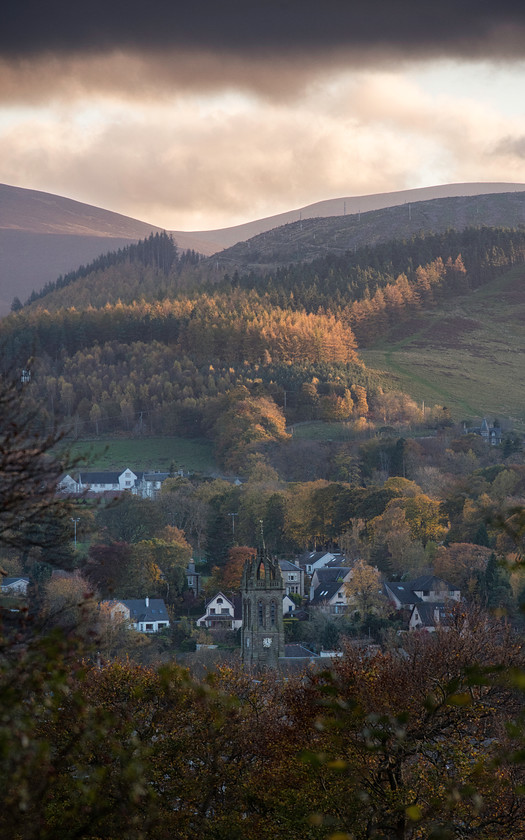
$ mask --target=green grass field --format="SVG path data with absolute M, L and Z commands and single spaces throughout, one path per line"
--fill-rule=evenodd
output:
M 133 439 L 111 438 L 103 438 L 87 441 L 76 441 L 67 446 L 73 458 L 82 458 L 82 465 L 92 470 L 115 470 L 129 467 L 135 470 L 153 470 L 168 471 L 173 463 L 177 470 L 182 469 L 186 471 L 210 474 L 218 471 L 213 455 L 213 448 L 210 442 L 202 440 L 191 440 L 175 437 L 154 437 Z
M 375 345 L 360 353 L 366 365 L 383 373 L 396 385 L 415 399 L 428 405 L 438 404 L 448 406 L 455 420 L 493 416 L 510 420 L 516 430 L 525 431 L 525 387 L 524 383 L 525 339 L 525 268 L 520 266 L 490 284 L 467 295 L 457 298 L 394 329 Z

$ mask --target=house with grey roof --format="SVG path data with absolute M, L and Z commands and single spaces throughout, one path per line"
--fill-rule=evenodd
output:
M 396 610 L 405 610 L 409 615 L 408 623 L 409 629 L 420 629 L 435 630 L 438 625 L 443 623 L 444 618 L 448 615 L 455 604 L 461 600 L 461 591 L 452 584 L 431 574 L 427 574 L 406 582 L 385 582 L 383 591 Z
M 27 590 L 30 583 L 30 578 L 21 576 L 17 577 L 10 577 L 4 576 L 1 581 L 1 593 L 4 595 L 15 595 L 19 596 L 27 594 Z
M 102 602 L 102 608 L 107 609 L 113 618 L 125 621 L 138 632 L 149 634 L 158 632 L 170 626 L 169 617 L 164 600 L 146 597 L 139 599 L 118 599 Z
M 158 494 L 164 481 L 171 476 L 169 472 L 152 471 L 139 473 L 132 492 L 144 498 L 154 499 Z
M 305 571 L 299 565 L 286 560 L 279 560 L 279 565 L 282 573 L 285 586 L 286 595 L 297 594 L 304 598 L 304 583 Z
M 242 602 L 240 596 L 235 596 L 229 599 L 223 592 L 219 592 L 205 603 L 205 614 L 196 621 L 197 626 L 212 629 L 225 629 L 238 630 L 242 625 Z
M 413 606 L 409 620 L 409 630 L 425 630 L 428 632 L 435 632 L 440 627 L 444 628 L 450 620 L 452 615 L 452 607 L 450 601 L 448 604 L 436 602 L 422 602 Z
M 315 569 L 323 568 L 333 561 L 339 564 L 345 559 L 342 554 L 326 551 L 315 551 L 313 552 L 307 552 L 300 556 L 298 561 L 300 566 L 302 567 L 307 575 L 311 575 Z
M 319 584 L 316 588 L 309 602 L 309 607 L 316 608 L 333 615 L 343 614 L 347 611 L 349 604 L 344 580 L 337 580 Z

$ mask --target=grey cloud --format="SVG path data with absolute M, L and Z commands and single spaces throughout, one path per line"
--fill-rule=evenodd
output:
M 501 0 L 497 3 L 486 0 L 443 0 L 437 4 L 428 4 L 417 0 L 254 0 L 190 0 L 184 4 L 170 0 L 152 0 L 146 4 L 137 0 L 93 0 L 80 4 L 67 0 L 10 0 L 0 27 L 0 56 L 11 59 L 27 58 L 46 53 L 63 54 L 98 53 L 114 50 L 135 51 L 194 50 L 250 57 L 297 53 L 312 56 L 337 51 L 372 51 L 379 57 L 384 51 L 400 55 L 447 55 L 461 57 L 517 57 L 525 53 L 525 7 L 513 0 Z
M 497 145 L 493 151 L 493 155 L 503 155 L 515 157 L 522 159 L 525 159 L 525 136 L 515 137 L 508 136 L 502 139 Z

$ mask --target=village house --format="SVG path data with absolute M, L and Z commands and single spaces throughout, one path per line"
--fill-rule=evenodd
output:
M 461 591 L 449 582 L 428 573 L 408 582 L 385 582 L 383 591 L 396 610 L 403 610 L 409 615 L 408 626 L 410 630 L 425 629 L 432 633 L 437 626 L 443 623 L 454 604 L 461 600 Z
M 135 495 L 139 495 L 143 498 L 155 499 L 158 494 L 164 481 L 171 476 L 169 472 L 152 471 L 154 472 L 147 472 L 139 473 L 132 491 Z
M 303 568 L 307 575 L 311 575 L 316 569 L 323 568 L 330 563 L 335 562 L 339 564 L 345 560 L 343 554 L 324 551 L 315 552 L 307 552 L 299 557 L 298 563 L 301 568 Z
M 481 436 L 484 441 L 489 444 L 495 446 L 500 445 L 502 441 L 502 431 L 497 420 L 495 420 L 492 424 L 484 417 L 479 427 L 471 427 L 464 424 L 463 427 L 464 434 L 475 434 Z
M 304 570 L 297 564 L 292 563 L 286 560 L 279 560 L 279 565 L 282 573 L 285 586 L 286 595 L 295 594 L 304 597 L 304 580 L 305 574 Z
M 196 568 L 194 560 L 191 560 L 188 565 L 185 571 L 186 579 L 188 589 L 192 591 L 195 597 L 199 596 L 201 589 L 201 573 L 196 571 Z
M 30 581 L 28 577 L 3 577 L 1 583 L 1 593 L 4 595 L 12 595 L 23 596 L 27 595 L 27 591 Z
M 242 604 L 240 596 L 235 596 L 231 599 L 227 597 L 224 593 L 219 592 L 205 604 L 205 614 L 198 619 L 196 623 L 198 627 L 204 627 L 210 629 L 225 629 L 238 630 L 242 625 Z
M 384 587 L 384 593 L 389 599 L 397 610 L 407 608 L 413 609 L 414 605 L 426 602 L 443 603 L 448 600 L 453 600 L 457 602 L 461 600 L 461 591 L 448 582 L 433 575 L 427 574 L 407 582 L 385 582 Z
M 111 616 L 124 621 L 137 631 L 145 634 L 156 633 L 170 626 L 170 622 L 164 600 L 146 597 L 141 599 L 131 599 L 106 601 L 102 602 L 101 607 L 109 611 Z
M 438 627 L 446 627 L 451 615 L 450 601 L 448 604 L 439 603 L 425 602 L 413 606 L 408 623 L 409 630 L 424 630 L 428 632 L 435 632 Z
M 312 576 L 310 588 L 309 606 L 320 609 L 334 615 L 339 615 L 346 612 L 349 605 L 345 584 L 353 576 L 351 567 L 331 566 L 315 570 Z

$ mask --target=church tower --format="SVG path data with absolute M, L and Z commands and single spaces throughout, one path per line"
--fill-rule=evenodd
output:
M 285 589 L 282 573 L 277 559 L 271 558 L 266 550 L 261 534 L 261 543 L 255 558 L 247 560 L 244 566 L 241 586 L 242 606 L 242 631 L 241 635 L 242 651 L 241 656 L 243 664 L 250 667 L 277 668 L 280 657 L 284 656 L 283 600 Z

